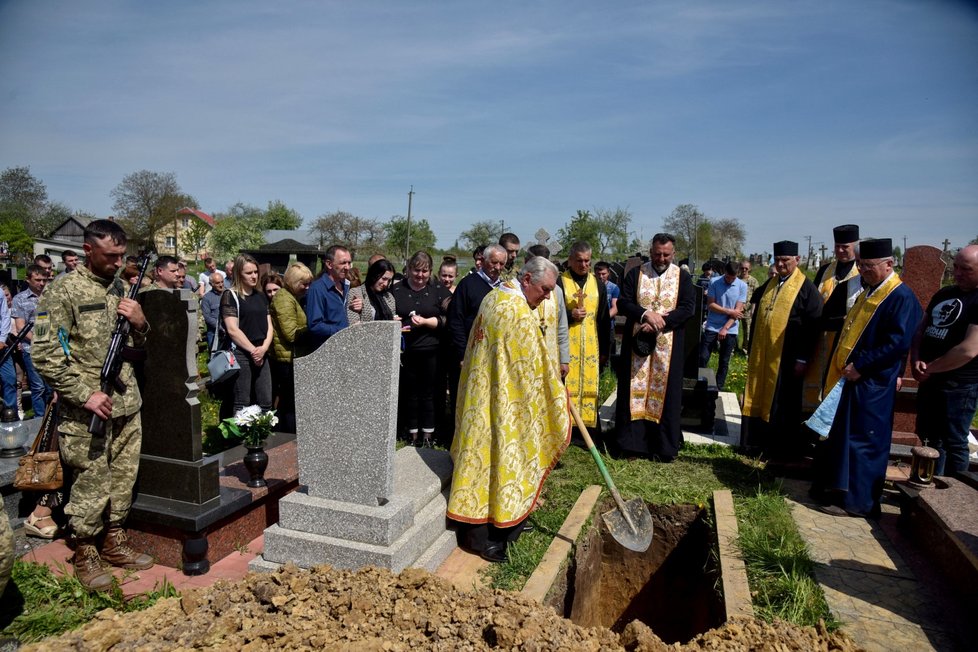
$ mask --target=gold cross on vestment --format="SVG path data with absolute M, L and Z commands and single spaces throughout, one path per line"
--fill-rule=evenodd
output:
M 583 287 L 580 287 L 578 291 L 575 295 L 577 302 L 577 306 L 583 308 L 584 301 L 587 297 Z

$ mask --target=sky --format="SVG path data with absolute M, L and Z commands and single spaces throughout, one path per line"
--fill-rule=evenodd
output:
M 426 219 L 444 248 L 478 220 L 500 221 L 526 243 L 541 226 L 553 234 L 579 210 L 627 208 L 635 237 L 647 242 L 677 204 L 695 204 L 707 217 L 739 219 L 746 229 L 746 252 L 766 252 L 777 239 L 831 245 L 833 225 L 858 223 L 863 237 L 892 237 L 896 246 L 921 244 L 961 246 L 978 235 L 978 8 L 971 2 L 889 0 L 606 2 L 563 0 L 472 2 L 397 0 L 355 2 L 0 0 L 0 169 L 25 165 L 46 184 L 50 199 L 99 216 L 112 215 L 111 191 L 128 174 L 142 169 L 175 173 L 181 188 L 212 214 L 241 201 L 263 207 L 277 198 L 300 213 L 308 226 L 320 215 L 338 210 L 383 221 L 406 212 L 412 186 L 412 219 Z

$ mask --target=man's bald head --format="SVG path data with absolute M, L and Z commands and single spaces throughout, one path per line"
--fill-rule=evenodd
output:
M 955 284 L 963 290 L 970 291 L 978 288 L 978 245 L 969 245 L 962 248 L 955 257 L 953 264 L 953 273 Z

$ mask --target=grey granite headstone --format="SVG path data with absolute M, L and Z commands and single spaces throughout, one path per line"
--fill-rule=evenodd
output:
M 345 329 L 330 338 L 313 353 L 295 361 L 296 412 L 299 477 L 312 497 L 371 506 L 385 505 L 393 493 L 393 471 L 400 344 L 400 324 L 393 321 L 374 321 Z
M 300 488 L 279 501 L 280 522 L 266 529 L 263 555 L 250 564 L 251 570 L 270 571 L 289 561 L 305 567 L 326 563 L 345 569 L 373 565 L 399 571 L 412 565 L 434 570 L 456 546 L 454 533 L 446 529 L 445 512 L 453 464 L 447 451 L 409 448 L 394 452 L 400 348 L 400 324 L 389 321 L 376 321 L 344 329 L 330 339 L 314 353 L 295 362 L 298 463 Z
M 198 504 L 202 504 L 219 496 L 218 465 L 216 460 L 204 460 L 202 450 L 200 404 L 198 399 L 197 372 L 198 301 L 189 289 L 171 290 L 157 288 L 141 292 L 138 297 L 151 330 L 146 342 L 146 360 L 139 373 L 142 398 L 142 445 L 138 485 L 139 493 Z

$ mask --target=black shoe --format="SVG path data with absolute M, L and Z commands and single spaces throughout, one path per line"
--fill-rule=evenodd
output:
M 494 563 L 504 563 L 508 561 L 506 553 L 506 547 L 503 545 L 490 545 L 483 550 L 481 554 L 482 559 Z
M 535 527 L 530 521 L 526 520 L 523 525 L 521 533 L 530 533 L 535 531 Z

